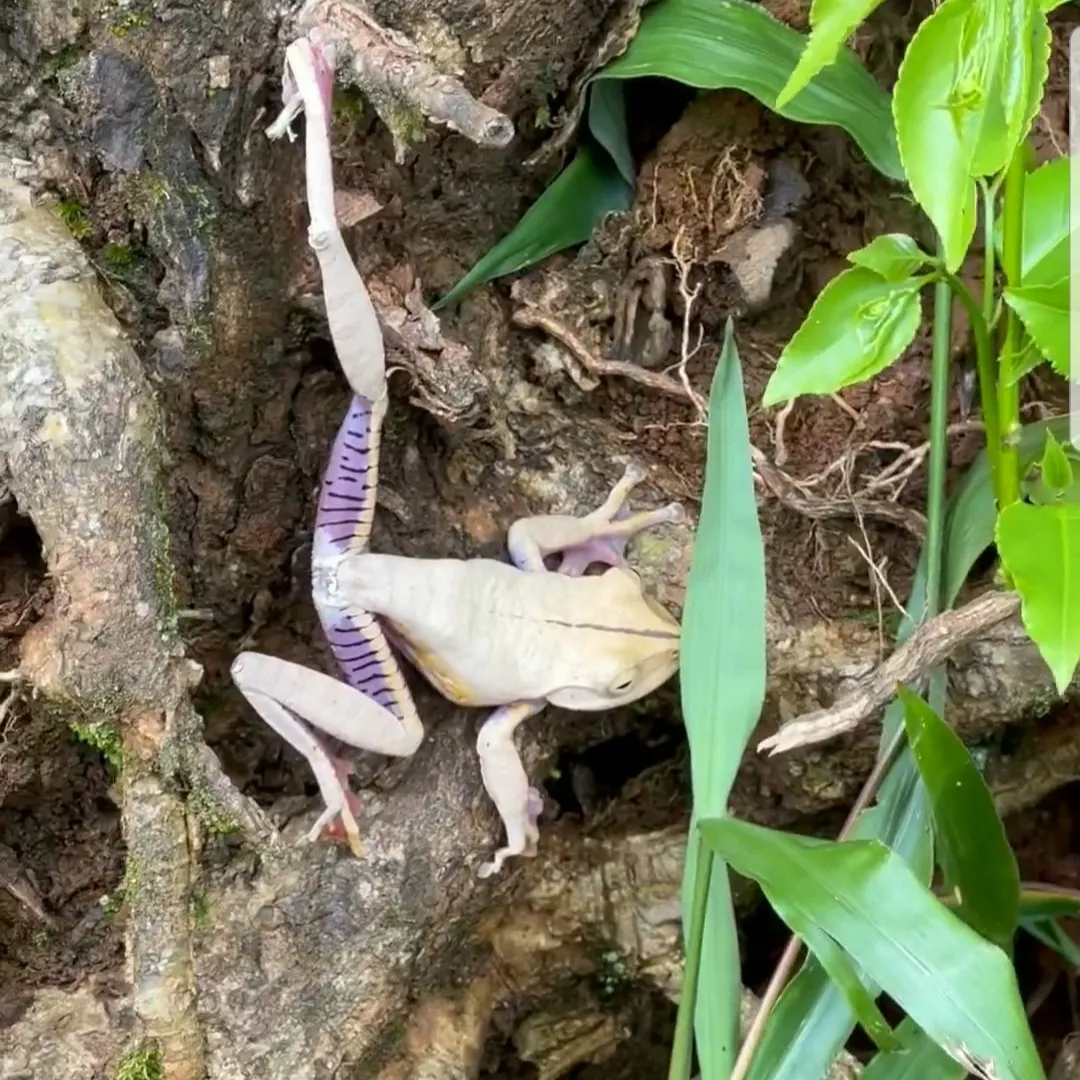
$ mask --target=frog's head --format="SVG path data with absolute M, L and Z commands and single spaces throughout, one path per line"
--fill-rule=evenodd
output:
M 616 632 L 607 628 L 591 637 L 587 673 L 574 680 L 575 685 L 565 686 L 547 695 L 547 700 L 555 706 L 578 711 L 605 710 L 629 704 L 656 690 L 679 670 L 680 628 L 678 621 L 656 601 L 644 594 L 638 596 L 647 610 L 638 609 L 633 625 Z

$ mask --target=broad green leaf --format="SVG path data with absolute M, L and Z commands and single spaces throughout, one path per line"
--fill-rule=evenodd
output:
M 877 237 L 868 245 L 849 254 L 846 259 L 853 264 L 874 271 L 890 283 L 899 284 L 910 278 L 929 261 L 929 257 L 910 236 L 902 234 L 885 234 Z
M 468 272 L 432 309 L 439 310 L 457 303 L 478 286 L 499 277 L 535 265 L 551 254 L 587 240 L 595 227 L 609 213 L 627 209 L 633 200 L 633 185 L 626 181 L 610 158 L 583 146 L 573 160 L 557 177 L 520 220 L 515 228 L 475 264 Z
M 624 179 L 632 187 L 636 185 L 636 168 L 630 150 L 624 95 L 622 84 L 614 81 L 600 81 L 592 84 L 589 90 L 589 103 L 588 122 L 591 133 L 612 158 Z
M 909 744 L 930 798 L 940 859 L 947 886 L 959 898 L 959 916 L 982 936 L 1005 948 L 1015 933 L 1019 916 L 1020 887 L 1019 870 L 991 793 L 981 773 L 960 738 L 917 694 L 902 686 L 897 694 L 905 710 L 904 721 Z
M 818 295 L 808 315 L 784 349 L 764 393 L 762 405 L 767 407 L 800 395 L 830 393 L 870 378 L 896 360 L 913 340 L 921 320 L 920 289 L 925 279 L 910 278 L 898 283 L 889 282 L 870 269 L 854 267 L 838 274 Z
M 1022 285 L 1052 285 L 1069 277 L 1070 239 L 1070 187 L 1069 156 L 1061 156 L 1034 170 L 1025 179 L 1022 254 Z
M 860 1074 L 860 1080 L 962 1080 L 969 1075 L 967 1069 L 951 1058 L 909 1018 L 905 1018 L 895 1030 L 903 1046 L 901 1050 L 891 1053 L 881 1053 L 875 1056 Z
M 745 746 L 760 718 L 766 688 L 765 579 L 764 546 L 757 514 L 745 395 L 730 319 L 710 391 L 705 478 L 701 512 L 694 542 L 682 620 L 680 681 L 683 715 L 690 748 L 693 803 L 692 837 L 699 817 L 723 814 Z M 695 1029 L 704 1080 L 726 1076 L 736 1053 L 741 989 L 738 943 L 727 873 L 715 866 L 710 884 L 708 913 L 703 940 Z M 684 919 L 687 924 L 697 868 L 696 844 L 689 845 L 683 884 Z M 737 635 L 728 630 L 735 623 L 741 628 Z
M 998 517 L 996 539 L 1001 560 L 1021 598 L 1024 626 L 1052 672 L 1059 693 L 1064 694 L 1073 676 L 1080 654 L 1080 505 L 1068 503 L 1038 506 L 1017 502 L 1003 508 Z
M 1029 62 L 1026 95 L 1026 105 L 1022 114 L 1016 134 L 1016 146 L 1026 138 L 1041 110 L 1049 69 L 1049 63 L 1052 46 L 1052 34 L 1046 14 L 1039 0 L 1032 0 L 1027 29 L 1028 50 L 1015 49 L 1005 55 L 1011 59 L 1021 52 L 1025 52 Z M 1023 30 L 1017 40 L 1023 40 Z
M 750 1068 L 747 1080 L 804 1080 L 811 1076 L 824 1076 L 828 1066 L 849 1037 L 856 1021 L 846 1001 L 811 955 L 784 990 L 766 1024 L 764 1036 Z M 929 884 L 933 865 L 928 799 L 908 748 L 886 778 L 877 803 L 866 811 L 856 823 L 856 838 L 877 838 L 888 844 L 909 864 L 919 880 Z M 988 458 L 984 449 L 966 471 L 949 500 L 946 519 L 944 584 L 945 604 L 951 607 L 977 558 L 993 543 L 997 513 Z M 1047 430 L 1060 439 L 1068 438 L 1068 416 L 1061 416 L 1022 427 L 1018 454 L 1022 471 L 1038 459 Z M 926 582 L 926 547 L 919 560 L 896 640 L 900 645 L 912 635 L 916 624 L 910 614 L 924 610 Z M 885 747 L 903 720 L 903 704 L 896 699 L 885 709 L 881 747 Z M 936 710 L 942 707 L 932 684 L 931 703 Z
M 878 841 L 831 842 L 781 833 L 728 818 L 704 820 L 700 826 L 708 844 L 739 873 L 757 880 L 777 912 L 792 906 L 821 927 L 950 1057 L 978 1061 L 999 1080 L 1046 1080 L 1027 1022 L 1010 960 L 1000 948 L 988 942 L 940 904 L 895 853 Z
M 973 0 L 947 0 L 920 24 L 905 53 L 893 93 L 893 112 L 900 154 L 911 191 L 941 236 L 948 268 L 955 273 L 962 262 L 973 237 L 976 220 L 976 192 L 971 170 L 975 150 L 951 104 L 963 57 L 963 38 Z
M 859 1023 L 881 1051 L 899 1049 L 900 1044 L 887 1021 L 876 1004 L 873 997 L 860 980 L 860 976 L 848 956 L 827 933 L 814 923 L 800 906 L 777 899 L 777 911 L 794 934 L 803 940 L 841 992 Z
M 1029 337 L 1025 336 L 1018 351 L 1014 352 L 1007 352 L 1003 351 L 999 353 L 999 377 L 1002 382 L 1008 385 L 1014 385 L 1027 374 L 1043 363 L 1045 359 L 1041 351 Z
M 1069 374 L 1069 352 L 1070 342 L 1069 305 L 1070 285 L 1067 277 L 1052 285 L 1025 285 L 1018 287 L 1008 287 L 1002 291 L 1005 302 L 1016 312 L 1032 339 L 1059 375 L 1067 378 Z
M 1072 466 L 1063 446 L 1048 431 L 1040 466 L 1041 480 L 1051 495 L 1062 496 L 1072 487 L 1074 479 Z
M 948 270 L 957 271 L 973 238 L 976 217 L 975 178 L 1000 173 L 1032 123 L 1031 100 L 1040 71 L 1036 47 L 1046 20 L 1032 0 L 946 0 L 919 27 L 907 49 L 894 90 L 893 110 L 901 156 L 912 192 L 941 235 Z
M 896 144 L 888 96 L 847 48 L 838 53 L 835 63 L 819 74 L 791 101 L 779 108 L 776 101 L 802 55 L 806 37 L 775 19 L 763 7 L 741 0 L 660 0 L 644 9 L 638 32 L 624 53 L 595 76 L 597 80 L 661 76 L 701 89 L 736 89 L 752 95 L 772 111 L 796 122 L 837 126 L 848 132 L 874 167 L 891 179 L 903 181 L 904 175 Z
M 804 89 L 813 77 L 833 63 L 847 40 L 882 0 L 813 0 L 809 14 L 811 33 L 795 69 L 777 98 L 776 108 L 782 108 Z

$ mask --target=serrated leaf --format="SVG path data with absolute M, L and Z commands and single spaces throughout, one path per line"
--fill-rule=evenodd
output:
M 1003 299 L 1017 314 L 1031 338 L 1059 375 L 1069 378 L 1070 348 L 1069 303 L 1070 293 L 1069 278 L 1065 278 L 1052 285 L 1025 285 L 1003 289 Z
M 1006 165 L 1029 126 L 1032 88 L 1037 78 L 1030 49 L 1017 47 L 1018 41 L 1032 45 L 1038 36 L 1039 20 L 1046 21 L 1031 0 L 946 0 L 918 28 L 904 55 L 893 96 L 893 110 L 901 156 L 912 192 L 941 236 L 947 269 L 957 271 L 973 238 L 976 216 L 975 177 L 997 174 Z
M 910 236 L 902 234 L 884 234 L 875 238 L 870 244 L 849 254 L 846 259 L 853 264 L 873 271 L 891 283 L 898 284 L 911 277 L 929 261 L 929 257 Z
M 776 100 L 799 61 L 807 38 L 770 15 L 763 7 L 741 0 L 660 0 L 644 9 L 639 30 L 624 53 L 595 76 L 596 80 L 661 76 L 701 89 L 734 89 L 750 94 L 779 115 L 796 122 L 837 126 L 848 132 L 874 167 L 891 179 L 903 181 L 904 175 L 896 145 L 888 96 L 847 48 L 839 52 L 834 64 L 815 77 L 792 101 L 778 108 Z
M 1025 336 L 1018 352 L 1007 352 L 1003 351 L 999 353 L 999 378 L 1005 385 L 1014 385 L 1027 374 L 1043 363 L 1045 359 L 1041 351 L 1029 337 Z
M 984 1062 L 984 1070 L 1000 1080 L 1045 1080 L 1009 957 L 941 905 L 894 852 L 878 841 L 831 842 L 776 832 L 730 818 L 701 821 L 702 836 L 739 873 L 758 881 L 775 910 L 797 909 L 827 934 L 949 1055 Z
M 960 916 L 981 935 L 1005 948 L 1015 933 L 1019 916 L 1020 888 L 1019 870 L 989 788 L 963 742 L 923 699 L 903 686 L 897 692 L 905 711 L 904 722 L 913 756 L 930 797 L 939 855 L 947 886 L 958 898 Z
M 1070 244 L 1070 156 L 1061 156 L 1037 168 L 1025 178 L 1021 282 L 1025 285 L 1053 285 L 1069 276 Z
M 897 359 L 910 344 L 918 330 L 921 319 L 919 290 L 924 280 L 913 277 L 896 284 L 861 266 L 842 271 L 818 295 L 808 315 L 783 351 L 761 401 L 764 407 L 801 395 L 830 393 L 874 376 Z
M 999 512 L 996 534 L 997 546 L 1003 564 L 1021 598 L 1023 622 L 1028 633 L 1052 672 L 1059 693 L 1064 694 L 1071 681 L 1080 657 L 1080 505 L 1066 503 L 1037 506 L 1015 501 Z
M 1074 481 L 1073 470 L 1067 454 L 1061 444 L 1048 431 L 1040 467 L 1041 479 L 1051 495 L 1061 498 L 1072 486 Z
M 628 183 L 610 158 L 582 146 L 569 166 L 561 172 L 520 220 L 513 230 L 480 259 L 450 291 L 432 307 L 437 311 L 457 303 L 478 286 L 499 277 L 533 266 L 554 253 L 587 240 L 596 226 L 608 213 L 628 209 L 633 199 L 633 185 Z
M 682 620 L 680 656 L 680 681 L 683 716 L 690 748 L 693 806 L 691 837 L 698 817 L 724 813 L 733 782 L 747 743 L 760 718 L 766 688 L 765 575 L 764 545 L 758 520 L 744 388 L 730 319 L 710 391 L 705 480 L 701 511 L 694 542 Z M 710 881 L 708 916 L 703 937 L 695 1028 L 704 1080 L 725 1075 L 736 1051 L 741 990 L 738 943 L 727 873 L 717 864 Z M 697 870 L 697 844 L 689 844 L 683 883 L 684 917 L 688 926 Z M 741 633 L 728 632 L 736 619 Z
M 809 14 L 810 36 L 796 67 L 777 98 L 776 107 L 782 108 L 804 89 L 813 77 L 834 62 L 845 42 L 874 9 L 881 5 L 882 0 L 813 0 Z

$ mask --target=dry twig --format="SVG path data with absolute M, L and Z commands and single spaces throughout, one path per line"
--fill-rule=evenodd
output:
M 757 749 L 774 755 L 822 742 L 852 730 L 868 719 L 894 696 L 899 685 L 910 682 L 924 672 L 946 660 L 957 648 L 979 637 L 989 629 L 1015 614 L 1021 604 L 1015 593 L 989 592 L 960 608 L 945 612 L 926 622 L 877 669 L 831 707 L 814 711 L 785 725 L 775 734 L 759 743 Z
M 340 74 L 344 68 L 366 95 L 392 134 L 399 163 L 403 160 L 412 113 L 418 111 L 435 124 L 446 125 L 482 147 L 499 148 L 507 146 L 515 134 L 512 120 L 474 98 L 459 80 L 441 71 L 404 35 L 379 25 L 361 5 L 344 0 L 309 0 L 299 12 L 289 35 L 306 34 L 326 48 Z M 273 140 L 291 133 L 291 122 L 303 107 L 299 93 L 291 86 L 282 110 L 265 133 Z

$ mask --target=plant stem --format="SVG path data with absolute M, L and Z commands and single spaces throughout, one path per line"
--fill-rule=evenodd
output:
M 950 383 L 950 352 L 952 287 L 946 279 L 935 283 L 934 298 L 928 469 L 927 478 L 927 570 L 925 619 L 932 618 L 940 612 L 943 592 L 942 584 L 945 502 L 945 484 L 948 453 L 948 414 Z M 943 254 L 939 239 L 939 255 Z
M 1019 349 L 1022 328 L 1018 317 L 1010 307 L 1005 308 L 1005 328 L 999 360 L 997 378 L 997 393 L 1000 434 L 997 493 L 999 511 L 1019 499 L 1019 466 L 1017 450 L 1020 433 L 1019 410 L 1019 380 L 1008 380 L 1006 367 L 1015 360 Z M 1021 282 L 1024 195 L 1027 167 L 1027 145 L 1023 142 L 1017 149 L 1006 173 L 1004 187 L 1002 241 L 1002 266 L 1007 284 L 1017 285 Z
M 714 852 L 705 843 L 698 828 L 697 833 L 697 871 L 694 887 L 693 903 L 685 948 L 684 972 L 678 1007 L 676 1025 L 667 1080 L 689 1080 L 692 1062 L 693 1028 L 699 972 L 709 893 L 714 862 Z
M 997 381 L 993 347 L 990 332 L 990 323 L 966 286 L 960 279 L 942 267 L 941 272 L 942 277 L 954 294 L 961 302 L 967 312 L 975 341 L 980 402 L 992 475 L 995 479 L 995 491 L 998 472 L 998 458 L 1000 443 L 1000 431 L 996 387 Z M 937 293 L 935 293 L 935 336 L 943 322 L 937 315 Z M 952 319 L 943 321 L 948 326 Z

